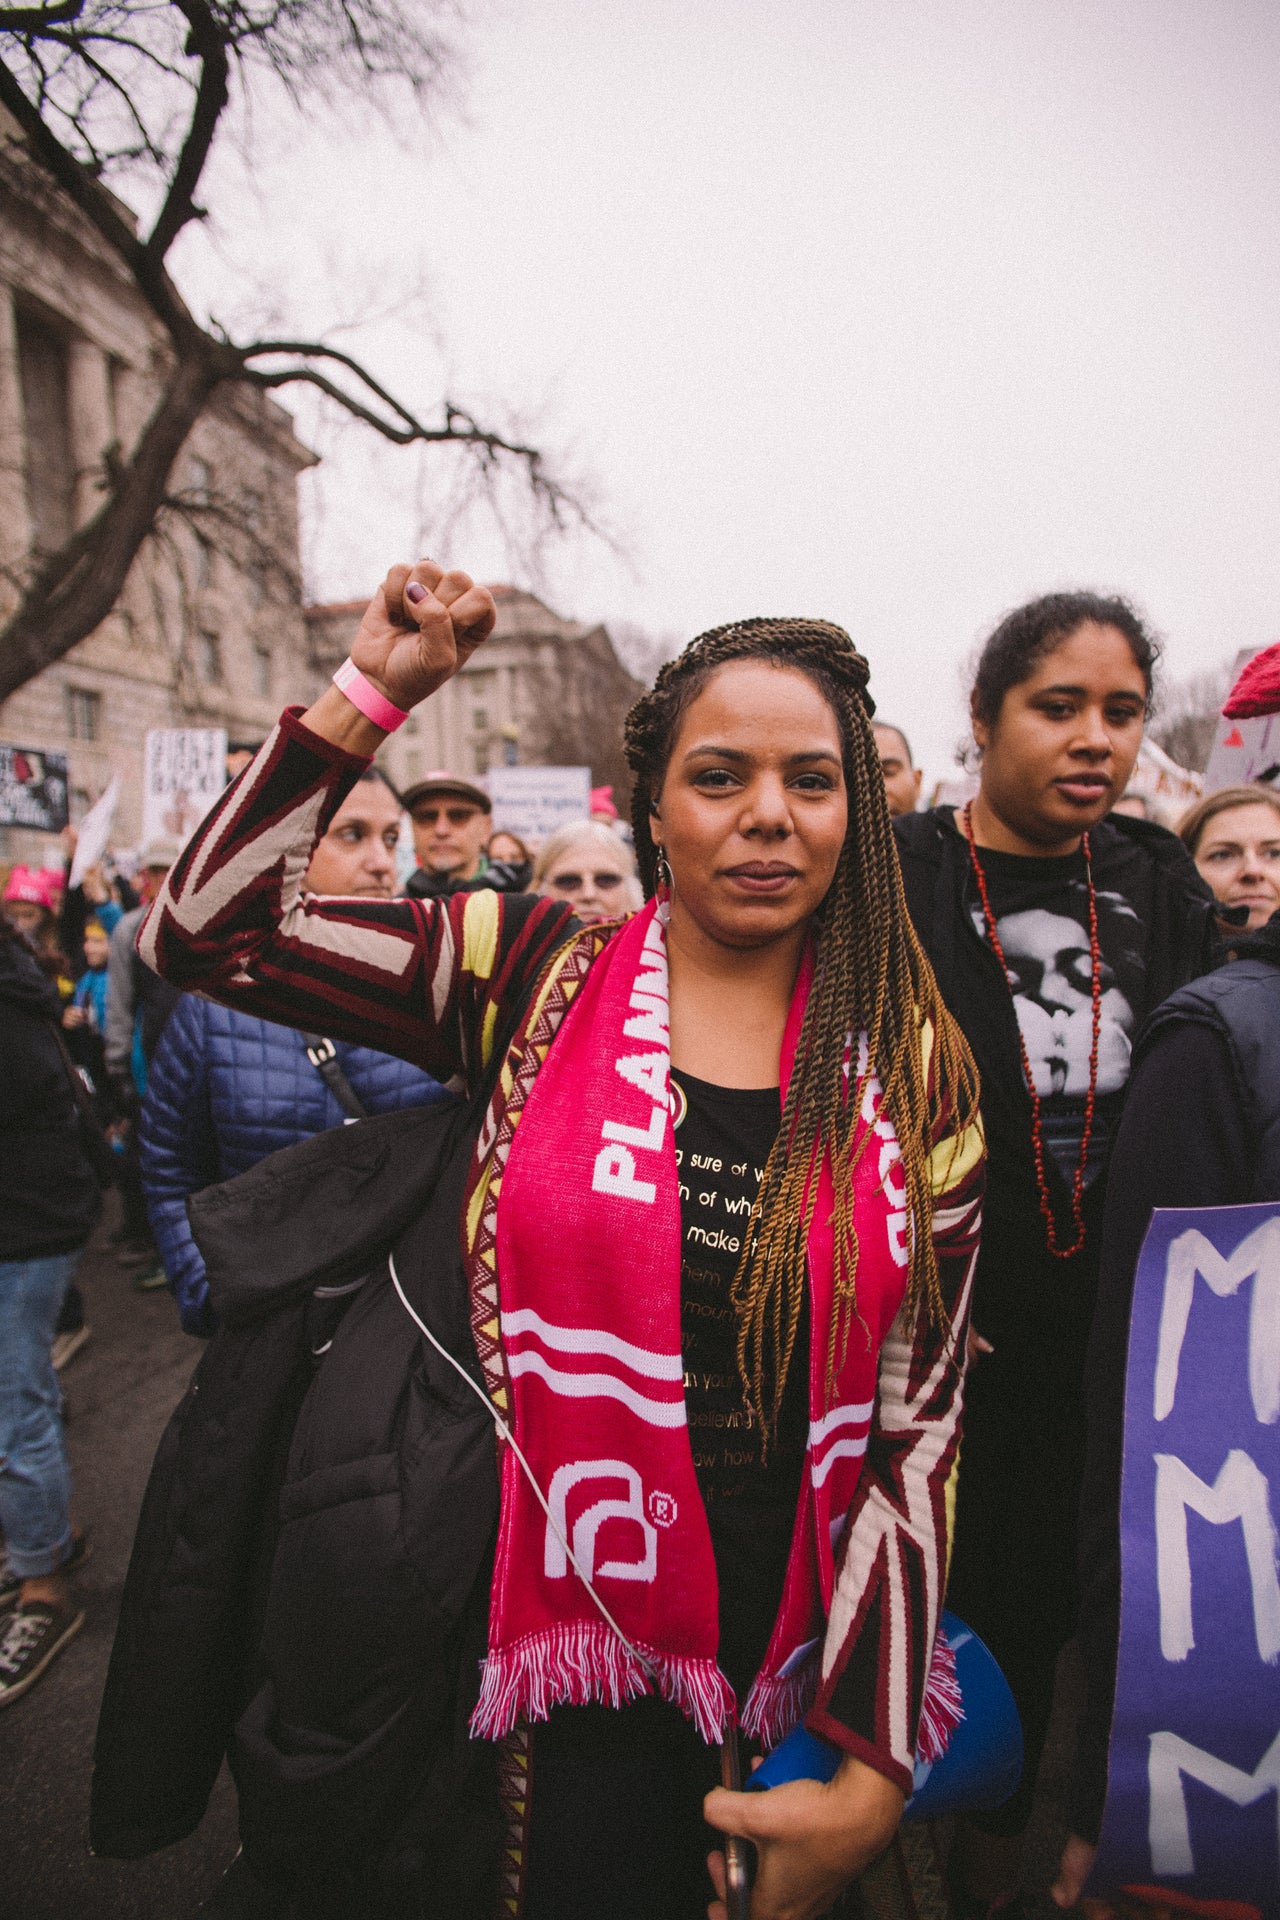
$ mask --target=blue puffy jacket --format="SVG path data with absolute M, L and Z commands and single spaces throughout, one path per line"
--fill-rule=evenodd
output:
M 307 1055 L 304 1036 L 297 1031 L 185 994 L 171 1015 L 151 1065 L 140 1125 L 141 1168 L 150 1220 L 185 1331 L 208 1335 L 214 1325 L 202 1259 L 192 1237 L 185 1206 L 187 1195 L 242 1172 L 272 1152 L 344 1123 L 343 1109 Z M 455 1098 L 422 1070 L 386 1054 L 337 1041 L 337 1060 L 363 1106 L 372 1114 Z

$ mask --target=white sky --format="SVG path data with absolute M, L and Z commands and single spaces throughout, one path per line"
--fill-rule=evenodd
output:
M 1280 10 L 1269 0 L 744 0 L 731 7 L 662 0 L 627 8 L 586 0 L 501 0 L 472 15 L 462 107 L 418 139 L 399 138 L 361 109 L 337 126 L 317 107 L 310 128 L 259 120 L 250 182 L 225 163 L 218 228 L 183 241 L 178 277 L 222 315 L 318 328 L 378 315 L 340 343 L 359 347 L 390 385 L 426 409 L 442 388 L 492 414 L 523 417 L 569 468 L 587 473 L 630 562 L 583 538 L 548 554 L 541 590 L 566 615 L 627 620 L 681 640 L 718 621 L 752 613 L 809 612 L 841 621 L 870 656 L 882 714 L 903 723 L 932 774 L 943 771 L 962 728 L 962 664 L 1001 611 L 1036 592 L 1077 583 L 1129 592 L 1166 636 L 1177 675 L 1280 635 Z M 311 590 L 322 599 L 361 595 L 439 519 L 446 471 L 344 432 L 304 484 Z M 513 572 L 496 532 L 477 527 L 440 556 L 492 579 Z

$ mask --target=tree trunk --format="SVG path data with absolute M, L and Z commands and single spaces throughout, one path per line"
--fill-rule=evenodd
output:
M 119 597 L 132 563 L 154 523 L 177 455 L 217 386 L 234 373 L 217 356 L 201 354 L 182 357 L 132 456 L 99 513 L 41 565 L 11 618 L 0 630 L 0 703 L 70 651 L 108 616 Z

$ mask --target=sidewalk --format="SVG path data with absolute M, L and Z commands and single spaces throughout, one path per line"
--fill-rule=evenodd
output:
M 76 1586 L 88 1616 L 84 1629 L 27 1696 L 0 1714 L 0 1920 L 189 1920 L 236 1850 L 234 1795 L 224 1775 L 198 1835 L 161 1854 L 139 1862 L 98 1861 L 88 1854 L 87 1829 L 90 1771 L 97 1712 L 140 1501 L 158 1438 L 199 1357 L 199 1345 L 181 1332 L 169 1292 L 138 1295 L 105 1242 L 118 1217 L 114 1193 L 77 1274 L 93 1336 L 61 1374 L 70 1416 L 67 1431 L 77 1521 L 92 1531 L 94 1551 Z

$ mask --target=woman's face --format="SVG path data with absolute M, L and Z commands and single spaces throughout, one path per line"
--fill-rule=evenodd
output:
M 1248 928 L 1252 930 L 1265 924 L 1280 907 L 1280 811 L 1264 800 L 1227 808 L 1210 819 L 1202 831 L 1194 857 L 1197 868 L 1220 903 L 1230 906 L 1248 905 Z
M 1028 678 L 1006 690 L 996 722 L 973 721 L 974 736 L 982 753 L 980 797 L 986 809 L 1025 850 L 1049 854 L 1074 850 L 1081 834 L 1098 823 L 1124 791 L 1141 742 L 1147 694 L 1145 678 L 1126 637 L 1116 628 L 1087 620 L 1037 662 Z
M 539 890 L 547 896 L 569 902 L 580 921 L 595 922 L 615 918 L 629 911 L 633 904 L 626 861 L 621 852 L 615 855 L 594 835 L 572 843 L 562 851 L 543 876 Z
M 488 840 L 486 851 L 490 859 L 515 864 L 522 864 L 526 857 L 520 842 L 512 835 L 498 830 Z
M 39 944 L 45 936 L 50 917 L 45 909 L 36 903 L 24 901 L 11 901 L 4 903 L 3 912 L 10 925 L 34 944 Z
M 820 689 L 803 671 L 762 661 L 743 660 L 720 666 L 683 714 L 656 804 L 651 828 L 670 865 L 673 878 L 672 933 L 696 931 L 720 944 L 738 948 L 766 946 L 808 921 L 832 883 L 849 822 L 838 720 Z

